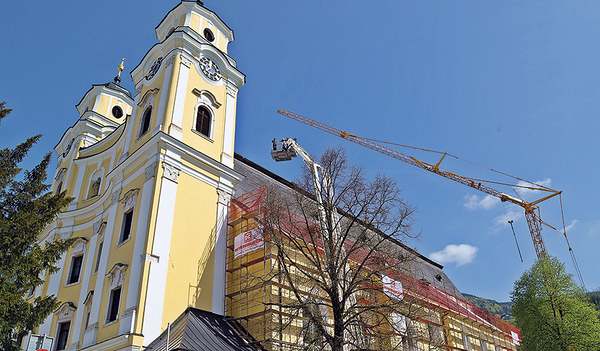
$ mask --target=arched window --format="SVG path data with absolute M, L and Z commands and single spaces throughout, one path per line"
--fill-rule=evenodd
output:
M 195 130 L 201 134 L 205 136 L 210 138 L 210 134 L 212 118 L 210 111 L 204 106 L 199 106 L 197 112 Z
M 150 105 L 144 112 L 140 121 L 140 131 L 139 136 L 141 136 L 148 132 L 150 127 L 150 123 L 152 111 L 152 107 Z

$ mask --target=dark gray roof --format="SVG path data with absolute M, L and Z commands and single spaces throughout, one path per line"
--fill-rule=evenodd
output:
M 253 339 L 239 323 L 232 319 L 209 312 L 190 307 L 171 324 L 169 335 L 169 351 L 183 350 L 188 351 L 248 351 L 265 350 L 260 344 Z M 167 331 L 165 330 L 160 336 L 149 344 L 145 349 L 148 351 L 166 351 Z
M 121 92 L 125 94 L 130 98 L 133 99 L 131 92 L 128 91 L 128 90 L 121 86 L 113 82 L 110 82 L 103 84 L 105 87 Z

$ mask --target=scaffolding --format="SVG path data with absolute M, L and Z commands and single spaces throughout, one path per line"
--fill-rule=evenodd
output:
M 227 295 L 226 314 L 234 318 L 257 340 L 268 350 L 297 350 L 306 338 L 307 319 L 279 306 L 287 300 L 294 299 L 288 287 L 282 282 L 279 270 L 276 248 L 263 232 L 264 200 L 267 186 L 262 186 L 231 201 L 229 224 L 227 270 Z M 513 325 L 457 296 L 451 294 L 429 282 L 424 281 L 392 268 L 387 274 L 407 286 L 405 293 L 406 298 L 413 298 L 424 312 L 421 316 L 409 321 L 410 329 L 419 333 L 394 333 L 398 340 L 402 340 L 402 350 L 415 351 L 436 349 L 433 344 L 442 345 L 443 349 L 489 351 L 516 350 L 521 331 Z M 301 291 L 308 299 L 323 299 L 306 286 Z M 395 327 L 388 326 L 393 336 Z M 378 349 L 387 349 L 380 344 Z

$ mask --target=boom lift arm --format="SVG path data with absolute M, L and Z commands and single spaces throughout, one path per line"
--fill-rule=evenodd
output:
M 309 118 L 302 116 L 290 111 L 284 110 L 278 110 L 278 113 L 321 130 L 363 146 L 384 154 L 427 171 L 431 172 L 498 198 L 503 202 L 509 202 L 522 207 L 525 211 L 525 215 L 529 228 L 538 259 L 547 253 L 541 234 L 542 224 L 549 225 L 542 221 L 538 204 L 562 193 L 557 191 L 544 187 L 531 187 L 530 189 L 549 192 L 550 194 L 537 200 L 530 202 L 511 196 L 483 184 L 477 179 L 462 176 L 446 171 L 441 170 L 439 167 L 446 154 L 434 165 L 417 159 L 362 137 L 354 135 Z

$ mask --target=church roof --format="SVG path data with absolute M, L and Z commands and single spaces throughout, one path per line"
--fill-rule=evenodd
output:
M 132 95 L 131 94 L 128 90 L 121 86 L 113 82 L 109 82 L 107 83 L 101 84 L 108 88 L 113 90 L 121 92 L 125 94 L 132 99 L 133 99 Z
M 190 351 L 248 351 L 265 350 L 260 344 L 253 339 L 239 323 L 232 319 L 209 312 L 191 307 L 189 307 L 172 324 L 170 328 L 169 339 L 169 351 L 183 350 Z M 147 346 L 143 351 L 166 351 L 167 331 L 165 330 L 161 335 Z

